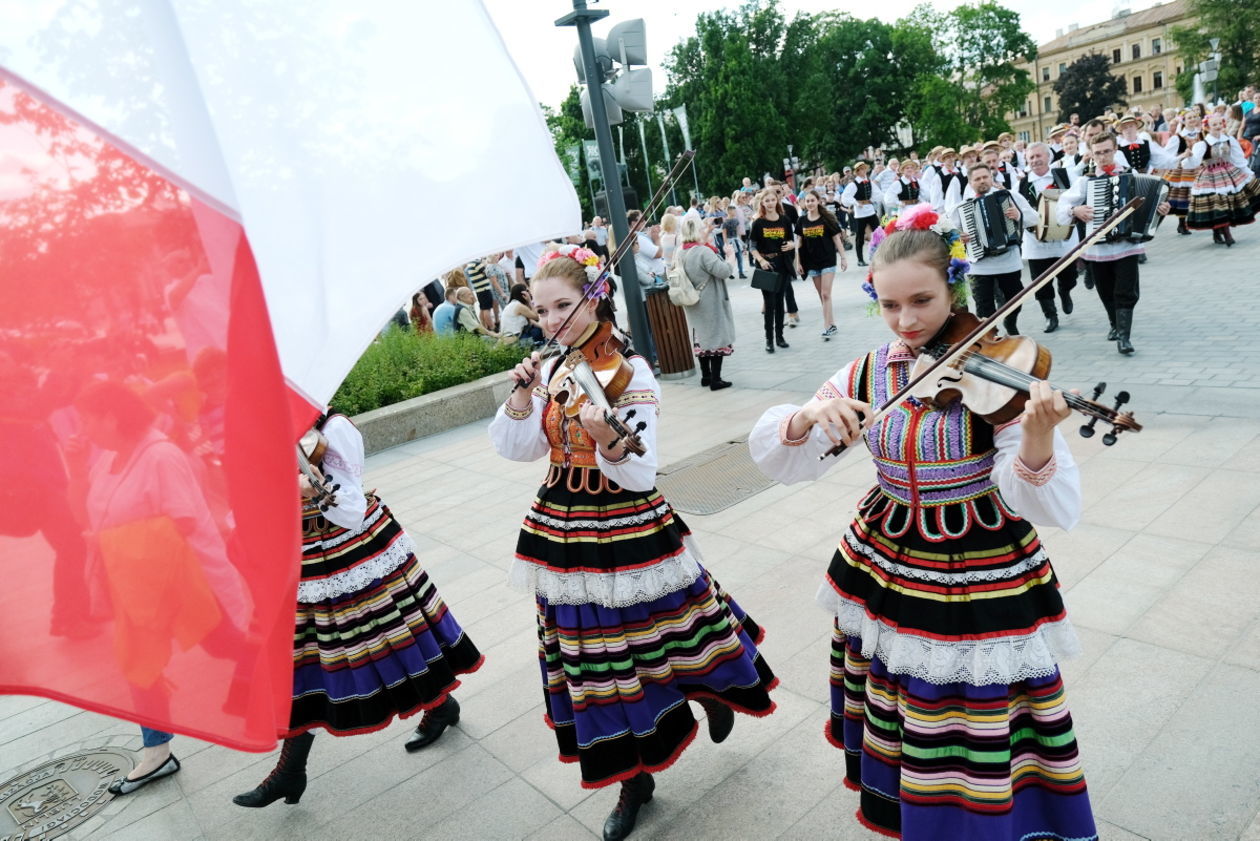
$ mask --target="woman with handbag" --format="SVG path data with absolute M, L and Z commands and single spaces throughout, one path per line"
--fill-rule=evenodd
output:
M 680 234 L 683 244 L 675 257 L 692 287 L 698 294 L 698 299 L 685 309 L 692 336 L 694 352 L 699 361 L 701 372 L 701 387 L 708 385 L 713 392 L 729 387 L 731 383 L 722 379 L 721 372 L 724 357 L 733 354 L 734 322 L 726 282 L 732 275 L 730 265 L 719 255 L 717 249 L 707 241 L 707 221 L 688 217 L 682 220 Z
M 785 349 L 790 346 L 783 338 L 785 303 L 785 294 L 792 277 L 793 267 L 790 252 L 795 249 L 794 236 L 791 223 L 780 211 L 780 199 L 774 188 L 767 188 L 758 195 L 756 214 L 750 236 L 750 253 L 756 268 L 751 284 L 762 291 L 763 299 L 764 327 L 767 353 L 775 353 L 775 346 Z

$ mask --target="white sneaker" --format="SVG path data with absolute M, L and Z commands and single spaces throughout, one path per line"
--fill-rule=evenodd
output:
M 829 326 L 820 333 L 824 341 L 829 341 L 832 336 L 837 335 L 838 330 L 835 324 Z

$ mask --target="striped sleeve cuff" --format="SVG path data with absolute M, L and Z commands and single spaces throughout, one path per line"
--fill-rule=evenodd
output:
M 515 420 L 524 420 L 528 418 L 533 414 L 534 408 L 534 404 L 532 400 L 526 408 L 520 410 L 514 409 L 510 404 L 504 403 L 504 409 L 505 415 L 509 418 Z
M 780 420 L 779 435 L 780 443 L 786 446 L 800 446 L 806 443 L 809 439 L 811 432 L 807 430 L 805 434 L 798 439 L 793 439 L 789 438 L 789 428 L 792 421 L 798 413 L 794 413 Z
M 1013 468 L 1017 477 L 1029 484 L 1036 486 L 1043 486 L 1054 476 L 1057 470 L 1057 462 L 1053 454 L 1050 459 L 1040 470 L 1034 471 L 1027 467 L 1020 457 L 1015 458 Z

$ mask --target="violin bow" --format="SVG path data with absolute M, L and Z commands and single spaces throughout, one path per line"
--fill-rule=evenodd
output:
M 694 150 L 685 150 L 681 154 L 669 173 L 655 192 L 643 210 L 639 218 L 629 229 L 626 237 L 618 245 L 595 281 L 589 284 L 581 299 L 549 339 L 536 352 L 542 357 L 547 355 L 558 344 L 557 337 L 563 334 L 578 311 L 580 306 L 593 298 L 611 273 L 613 268 L 629 253 L 638 234 L 642 230 L 650 216 L 664 199 L 670 188 L 694 162 Z M 512 391 L 527 387 L 527 383 L 518 380 Z
M 862 418 L 861 430 L 867 430 L 904 401 L 918 385 L 941 369 L 950 366 L 961 357 L 1003 317 L 1023 300 L 1053 280 L 1085 250 L 1095 244 L 1127 217 L 1140 208 L 1144 201 L 1143 197 L 1135 197 L 1106 220 L 1092 233 L 1048 268 L 1031 283 L 1009 299 L 990 316 L 982 321 L 968 334 L 956 343 L 937 360 L 908 381 L 906 385 L 881 406 L 868 418 Z M 848 447 L 844 444 L 837 444 L 820 456 L 819 461 L 840 454 Z

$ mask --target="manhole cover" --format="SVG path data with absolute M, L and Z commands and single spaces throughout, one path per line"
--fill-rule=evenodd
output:
M 658 472 L 657 486 L 672 507 L 682 512 L 703 515 L 716 513 L 740 502 L 772 486 L 776 482 L 764 476 L 751 459 L 745 439 L 727 442 L 676 463 Z
M 0 840 L 19 841 L 26 839 L 50 840 L 60 837 L 89 819 L 112 800 L 107 791 L 110 782 L 133 769 L 133 758 L 128 752 L 112 749 L 101 749 L 71 754 L 40 765 L 0 784 Z

